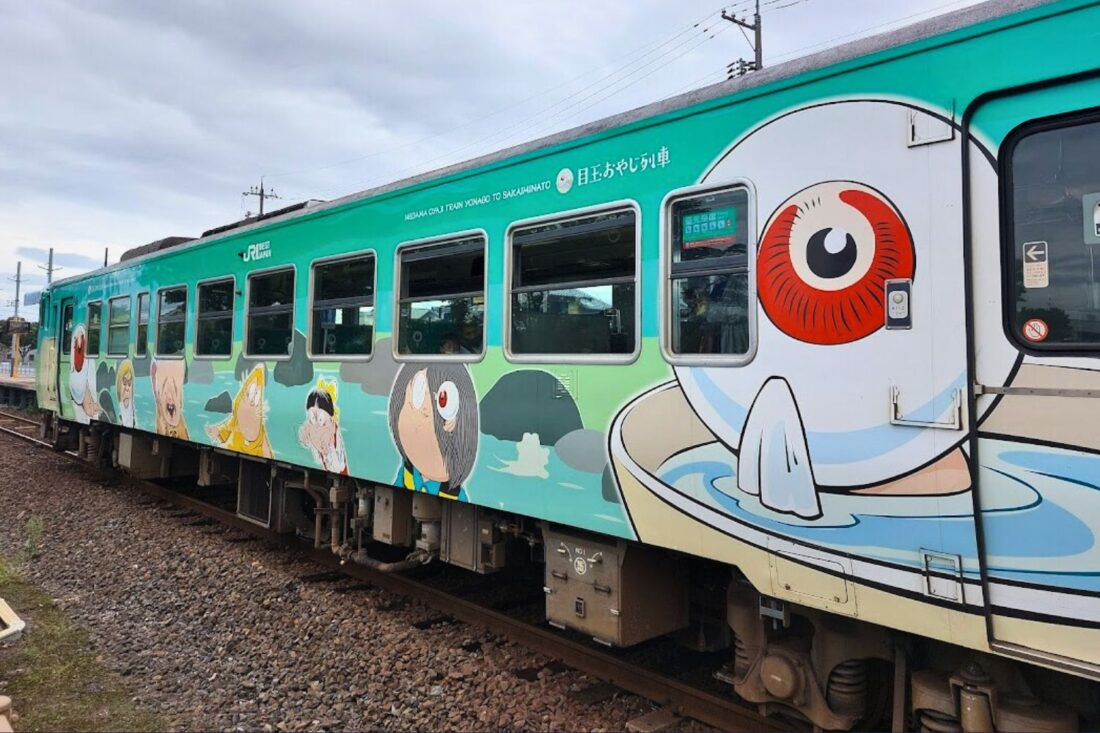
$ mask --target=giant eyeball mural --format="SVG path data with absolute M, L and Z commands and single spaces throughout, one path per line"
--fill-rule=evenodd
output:
M 812 344 L 843 344 L 860 339 L 883 327 L 886 318 L 882 294 L 886 279 L 913 278 L 914 267 L 913 244 L 904 220 L 884 195 L 865 185 L 839 180 L 812 185 L 781 204 L 765 227 L 757 258 L 757 290 L 760 303 L 771 321 L 787 335 Z
M 916 121 L 949 126 L 954 123 L 933 113 L 894 101 L 851 100 L 832 102 L 785 113 L 744 134 L 714 164 L 700 182 L 710 184 L 747 180 L 753 189 L 758 230 L 744 233 L 753 263 L 758 303 L 749 311 L 756 320 L 758 340 L 754 359 L 740 366 L 676 367 L 676 373 L 687 400 L 714 435 L 738 455 L 738 490 L 760 495 L 763 504 L 810 518 L 819 511 L 817 489 L 848 489 L 885 483 L 929 464 L 963 444 L 967 431 L 892 424 L 890 396 L 896 395 L 904 416 L 918 423 L 945 422 L 967 377 L 959 135 L 933 145 L 909 145 L 907 133 Z M 886 329 L 885 283 L 911 279 L 912 329 Z M 996 175 L 987 158 L 974 146 L 976 191 L 996 191 Z M 980 224 L 973 246 L 997 249 L 995 225 Z M 1004 379 L 1014 363 L 1012 353 L 986 354 L 996 361 L 990 375 Z M 764 496 L 778 485 L 782 498 Z

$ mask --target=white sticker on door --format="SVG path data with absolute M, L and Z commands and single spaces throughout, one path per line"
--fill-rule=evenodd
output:
M 1025 288 L 1030 289 L 1045 288 L 1049 286 L 1049 267 L 1048 244 L 1045 240 L 1023 243 L 1023 283 Z

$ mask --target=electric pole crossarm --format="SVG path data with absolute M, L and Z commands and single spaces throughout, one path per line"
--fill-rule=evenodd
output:
M 728 14 L 724 9 L 720 14 L 723 19 L 743 27 L 746 29 L 755 31 L 756 27 L 755 24 L 751 24 L 744 20 L 740 19 L 733 15 Z
M 748 62 L 743 59 L 731 63 L 727 67 L 728 78 L 742 75 L 749 71 L 756 71 L 763 68 L 762 40 L 762 26 L 760 12 L 760 1 L 756 0 L 755 9 L 752 23 L 740 18 L 723 10 L 721 14 L 721 18 L 738 26 L 743 30 L 751 30 L 754 34 L 754 42 L 752 43 L 754 52 L 754 62 Z
M 247 191 L 242 192 L 242 196 L 257 196 L 259 199 L 259 216 L 263 216 L 264 212 L 264 203 L 266 199 L 281 199 L 274 190 L 266 191 L 264 185 L 263 177 L 261 177 L 259 187 L 253 186 Z

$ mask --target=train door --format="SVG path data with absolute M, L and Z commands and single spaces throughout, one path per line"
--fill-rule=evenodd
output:
M 59 336 L 56 382 L 58 386 L 60 413 L 63 418 L 74 419 L 74 410 L 68 387 L 68 378 L 71 370 L 72 352 L 72 337 L 74 325 L 74 300 L 70 298 L 64 298 L 58 307 L 59 318 L 57 327 Z
M 58 349 L 58 314 L 54 306 L 49 292 L 44 292 L 39 303 L 39 335 L 34 354 L 35 375 L 38 405 L 41 410 L 54 411 L 58 409 L 57 367 Z
M 970 226 L 975 409 L 979 425 L 970 446 L 977 482 L 975 497 L 990 644 L 999 651 L 1100 676 L 1100 525 L 1100 306 L 1100 111 L 1081 111 L 1082 101 L 1100 99 L 1100 79 L 995 95 L 973 110 L 973 129 L 1001 143 L 996 154 L 998 176 L 994 186 L 978 172 L 980 161 L 972 159 L 968 175 L 972 186 Z M 999 223 L 999 236 L 982 238 L 981 232 Z

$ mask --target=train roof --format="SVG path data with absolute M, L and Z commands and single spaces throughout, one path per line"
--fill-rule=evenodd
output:
M 124 266 L 171 251 L 177 251 L 219 239 L 228 234 L 234 235 L 262 228 L 306 215 L 312 215 L 358 201 L 444 178 L 568 143 L 580 141 L 605 131 L 689 108 L 740 92 L 764 86 L 881 52 L 893 49 L 1033 8 L 1054 3 L 1059 0 L 988 0 L 975 5 L 940 15 L 890 31 L 860 39 L 801 57 L 736 78 L 703 87 L 556 133 L 460 162 L 310 206 L 292 207 L 284 214 L 275 213 L 249 223 L 214 228 L 197 239 L 178 238 L 184 240 L 176 245 L 140 252 L 129 250 L 117 264 L 53 282 L 55 286 L 79 280 L 85 277 Z

